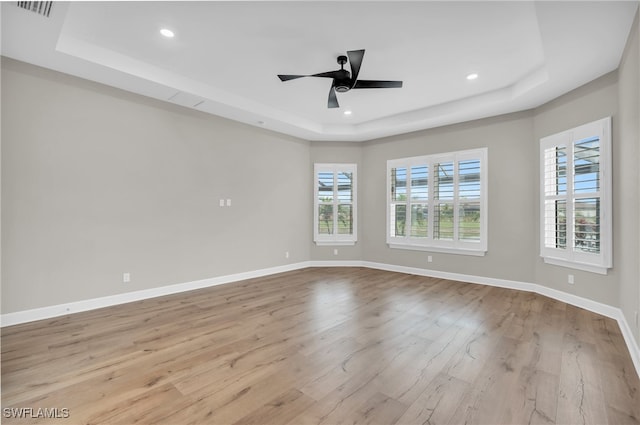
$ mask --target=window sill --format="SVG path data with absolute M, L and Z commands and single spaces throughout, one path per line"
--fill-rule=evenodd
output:
M 546 257 L 542 257 L 545 263 L 558 266 L 586 271 L 599 274 L 606 275 L 608 274 L 608 268 L 605 267 L 588 264 L 574 262 L 561 259 Z
M 477 250 L 461 249 L 451 248 L 447 248 L 430 246 L 410 245 L 404 244 L 388 243 L 388 246 L 393 249 L 399 249 L 412 250 L 434 252 L 451 254 L 473 256 L 485 256 L 487 251 Z
M 356 241 L 314 241 L 317 246 L 352 246 L 356 244 Z

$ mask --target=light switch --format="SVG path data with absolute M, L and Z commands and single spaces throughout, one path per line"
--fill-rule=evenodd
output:
M 226 202 L 226 206 L 229 207 L 231 206 L 231 199 L 227 199 Z

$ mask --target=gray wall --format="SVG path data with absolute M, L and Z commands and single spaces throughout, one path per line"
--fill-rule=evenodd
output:
M 622 168 L 619 131 L 618 101 L 618 85 L 617 72 L 612 72 L 554 100 L 536 109 L 534 119 L 534 141 L 537 151 L 540 138 L 612 115 L 612 142 L 614 178 L 614 266 L 606 276 L 562 267 L 545 264 L 539 256 L 539 238 L 535 238 L 536 249 L 534 282 L 545 286 L 611 305 L 617 306 L 619 302 L 619 280 L 622 263 L 621 252 L 621 244 L 624 236 L 619 219 L 621 194 L 621 176 L 633 171 Z M 539 235 L 539 208 L 538 187 L 536 183 L 535 216 L 535 234 Z M 568 274 L 575 275 L 575 285 L 568 284 Z M 539 181 L 539 167 L 536 166 L 535 182 Z
M 229 121 L 4 58 L 2 62 L 2 312 L 6 313 L 304 261 L 309 259 L 309 236 L 300 230 L 312 228 L 308 142 Z M 232 207 L 219 208 L 219 198 L 232 198 Z M 122 283 L 122 272 L 131 272 L 131 284 Z
M 615 229 L 621 240 L 616 242 L 615 260 L 620 262 L 619 276 L 620 292 L 620 306 L 640 346 L 640 328 L 636 322 L 635 314 L 640 310 L 640 228 L 639 220 L 640 202 L 640 174 L 637 169 L 640 162 L 640 31 L 639 26 L 640 10 L 637 14 L 619 69 L 619 144 L 614 147 L 614 156 L 621 168 L 614 183 L 619 187 L 613 192 L 616 196 Z
M 369 261 L 412 267 L 530 282 L 533 272 L 531 258 L 535 255 L 535 242 L 532 230 L 534 215 L 533 181 L 537 162 L 537 153 L 532 142 L 532 120 L 529 113 L 518 113 L 367 142 L 364 146 L 364 168 L 360 178 L 367 183 L 361 188 L 360 208 L 364 215 L 364 231 L 361 239 L 364 243 L 364 258 Z M 390 159 L 454 151 L 488 146 L 488 219 L 489 245 L 486 257 L 479 257 L 394 249 L 387 247 L 385 235 L 386 217 L 386 161 Z M 427 263 L 427 255 L 433 255 L 433 263 Z

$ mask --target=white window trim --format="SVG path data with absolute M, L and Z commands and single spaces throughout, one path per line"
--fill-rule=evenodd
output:
M 606 275 L 612 266 L 612 176 L 611 135 L 611 117 L 608 117 L 559 133 L 545 137 L 540 140 L 540 179 L 539 183 L 540 201 L 540 255 L 545 263 L 575 269 Z M 574 234 L 573 200 L 581 197 L 573 193 L 573 177 L 574 167 L 567 166 L 567 193 L 566 197 L 567 209 L 566 218 L 567 238 L 566 249 L 546 247 L 545 234 L 545 202 L 547 198 L 545 191 L 545 150 L 557 146 L 566 146 L 568 150 L 567 155 L 573 164 L 573 151 L 575 142 L 593 136 L 599 136 L 600 140 L 599 176 L 600 180 L 600 189 L 598 193 L 600 201 L 600 254 L 577 252 L 572 249 Z
M 329 164 L 323 163 L 315 163 L 314 168 L 314 241 L 317 246 L 344 246 L 355 245 L 357 241 L 357 164 L 348 163 L 333 163 Z M 337 174 L 343 172 L 350 172 L 353 174 L 352 185 L 352 204 L 353 233 L 348 235 L 338 234 L 327 235 L 318 233 L 318 210 L 319 206 L 318 195 L 318 172 L 331 172 L 334 176 L 334 229 L 337 229 L 337 206 L 339 202 L 337 195 Z
M 488 249 L 488 192 L 487 188 L 488 148 L 475 149 L 439 154 L 390 160 L 387 161 L 386 192 L 386 242 L 390 248 L 397 249 L 413 250 L 475 256 L 484 256 Z M 474 242 L 457 240 L 458 226 L 454 226 L 454 239 L 450 241 L 444 240 L 436 240 L 432 239 L 433 231 L 434 190 L 433 186 L 432 165 L 436 163 L 454 161 L 454 181 L 455 193 L 453 203 L 454 219 L 457 223 L 458 211 L 458 162 L 471 159 L 480 159 L 480 210 L 481 214 L 480 221 L 480 241 Z M 391 236 L 391 222 L 390 218 L 391 210 L 391 169 L 403 167 L 409 168 L 413 166 L 427 164 L 429 174 L 428 183 L 428 211 L 429 222 L 428 237 L 418 238 L 409 236 L 399 237 Z
M 393 249 L 399 249 L 421 251 L 442 253 L 463 255 L 474 256 L 486 256 L 486 251 L 479 250 L 475 250 L 460 248 L 445 248 L 434 246 L 418 245 L 408 244 L 404 244 L 388 243 L 388 246 Z

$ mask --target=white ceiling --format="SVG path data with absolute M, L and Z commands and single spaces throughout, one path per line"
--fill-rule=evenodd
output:
M 179 2 L 54 2 L 49 18 L 18 7 L 15 1 L 2 3 L 2 55 L 159 99 L 309 140 L 360 141 L 536 107 L 617 68 L 639 1 L 572 1 L 568 2 L 536 1 L 471 2 L 399 1 Z M 366 49 L 359 79 L 403 80 L 403 88 L 360 90 L 338 93 L 339 109 L 326 108 L 331 79 L 310 77 L 281 83 L 276 74 L 311 74 L 340 69 L 335 57 L 356 49 Z M 170 40 L 158 34 L 161 27 L 173 30 L 177 36 Z M 465 77 L 474 71 L 480 78 L 469 82 Z M 350 117 L 342 113 L 351 109 Z

